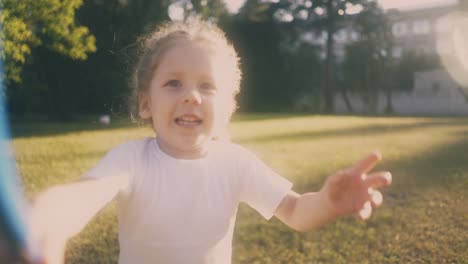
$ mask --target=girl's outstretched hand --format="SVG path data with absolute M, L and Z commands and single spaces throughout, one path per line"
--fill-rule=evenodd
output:
M 36 248 L 40 253 L 40 259 L 32 259 L 26 263 L 31 264 L 63 264 L 66 246 L 68 238 L 65 234 L 64 229 L 64 224 L 60 215 L 60 211 L 54 210 L 53 204 L 48 200 L 54 197 L 49 196 L 45 191 L 45 194 L 36 199 L 32 205 L 29 212 L 30 239 L 33 241 Z
M 372 212 L 372 208 L 375 208 L 382 204 L 383 196 L 377 189 L 391 184 L 392 178 L 391 173 L 384 171 L 368 173 L 381 159 L 381 155 L 378 151 L 370 154 L 364 159 L 357 163 L 353 167 L 342 170 L 329 177 L 320 191 L 326 205 L 332 214 L 336 217 L 356 213 L 360 219 L 364 220 L 370 217 Z

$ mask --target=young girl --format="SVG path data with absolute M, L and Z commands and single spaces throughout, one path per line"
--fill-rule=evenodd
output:
M 240 74 L 237 54 L 217 27 L 200 21 L 168 24 L 148 38 L 134 77 L 136 110 L 141 120 L 151 125 L 157 137 L 127 142 L 113 149 L 77 183 L 50 188 L 39 196 L 32 211 L 32 225 L 36 236 L 42 239 L 47 264 L 61 263 L 67 239 L 79 232 L 98 210 L 115 197 L 119 203 L 118 218 L 119 222 L 120 264 L 171 263 L 230 263 L 233 231 L 238 203 L 245 202 L 267 219 L 275 216 L 295 230 L 308 231 L 344 215 L 355 213 L 364 220 L 370 216 L 372 208 L 382 204 L 382 194 L 375 189 L 390 184 L 392 176 L 387 172 L 366 173 L 381 159 L 380 154 L 374 152 L 353 167 L 339 172 L 329 177 L 319 192 L 298 194 L 291 190 L 292 184 L 274 172 L 249 151 L 227 140 L 226 128 L 232 113 L 236 106 L 234 99 L 239 90 Z

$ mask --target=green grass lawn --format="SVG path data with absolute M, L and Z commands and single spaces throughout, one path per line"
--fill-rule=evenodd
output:
M 378 149 L 383 153 L 384 160 L 377 168 L 391 171 L 393 175 L 393 185 L 383 190 L 384 204 L 368 222 L 360 222 L 351 217 L 343 218 L 314 232 L 300 233 L 291 230 L 276 219 L 267 222 L 256 212 L 244 205 L 239 209 L 233 245 L 233 263 L 468 263 L 468 118 L 322 117 L 318 116 L 270 115 L 244 115 L 235 118 L 230 127 L 233 141 L 239 143 L 252 150 L 281 174 L 295 183 L 294 190 L 301 192 L 318 190 L 326 176 L 341 168 L 351 165 L 369 152 Z M 149 128 L 138 128 L 119 124 L 104 128 L 96 124 L 76 123 L 61 124 L 15 124 L 13 145 L 27 193 L 31 197 L 50 185 L 65 183 L 78 179 L 82 173 L 89 169 L 111 148 L 127 140 L 153 135 Z M 70 241 L 66 255 L 67 263 L 116 263 L 118 256 L 116 205 L 112 204 L 100 212 L 98 216 L 76 237 Z

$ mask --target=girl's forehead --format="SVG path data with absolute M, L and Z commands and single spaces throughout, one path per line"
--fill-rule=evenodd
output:
M 199 44 L 190 42 L 186 42 L 175 45 L 166 50 L 163 55 L 155 73 L 157 74 L 158 72 L 167 74 L 170 73 L 181 73 L 188 72 L 197 73 L 205 75 L 213 75 L 217 73 L 217 69 L 222 66 L 222 63 L 219 56 L 213 50 Z
M 195 60 L 205 61 L 211 58 L 212 54 L 206 49 L 201 46 L 194 43 L 181 43 L 168 48 L 163 56 L 163 62 L 170 63 L 174 60 L 180 60 L 182 59 L 186 61 Z

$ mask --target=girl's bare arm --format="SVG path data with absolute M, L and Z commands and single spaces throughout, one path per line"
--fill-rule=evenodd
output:
M 66 241 L 73 236 L 82 230 L 83 228 L 99 210 L 105 206 L 118 192 L 122 188 L 128 184 L 128 179 L 123 176 L 99 179 L 85 180 L 65 185 L 54 186 L 39 194 L 35 200 L 31 209 L 30 217 L 32 236 L 39 241 L 46 264 L 58 264 L 63 262 L 63 255 L 65 248 Z
M 363 160 L 359 162 L 352 167 L 338 172 L 328 178 L 319 192 L 315 192 L 306 193 L 301 195 L 291 191 L 282 201 L 275 212 L 275 216 L 292 228 L 301 231 L 307 231 L 312 230 L 341 216 L 351 214 L 355 214 L 363 220 L 369 218 L 373 209 L 381 205 L 383 197 L 377 189 L 391 184 L 391 173 L 384 171 L 368 173 L 381 159 L 381 154 L 377 152 L 371 154 Z

